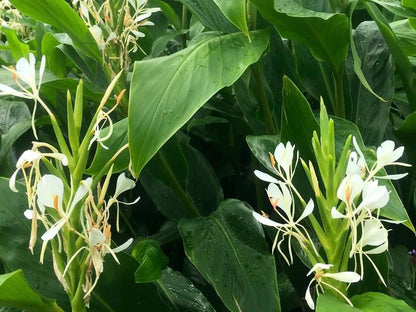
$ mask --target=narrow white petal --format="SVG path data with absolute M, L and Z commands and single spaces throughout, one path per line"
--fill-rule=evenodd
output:
M 314 207 L 314 203 L 312 199 L 310 199 L 304 210 L 302 214 L 299 218 L 297 222 L 301 221 L 301 220 L 310 215 L 313 211 Z
M 324 277 L 328 277 L 336 280 L 348 283 L 353 283 L 357 282 L 361 279 L 360 275 L 355 272 L 347 271 L 346 272 L 330 273 L 324 273 L 323 275 Z
M 51 228 L 44 233 L 41 237 L 42 240 L 46 241 L 50 240 L 56 236 L 61 228 L 63 227 L 67 220 L 64 218 L 62 219 L 61 219 L 53 225 L 52 226 Z
M 284 225 L 282 224 L 281 224 L 269 219 L 269 218 L 264 217 L 256 212 L 254 211 L 253 210 L 252 214 L 255 219 L 259 222 L 265 225 L 275 227 L 279 227 Z
M 310 274 L 319 270 L 324 270 L 329 269 L 334 265 L 330 264 L 316 263 L 307 274 L 308 277 Z
M 113 249 L 112 249 L 114 253 L 117 253 L 122 251 L 126 249 L 130 246 L 133 241 L 133 238 L 131 238 L 126 241 L 126 242 L 119 246 Z
M 12 175 L 9 180 L 9 188 L 14 192 L 18 192 L 17 188 L 16 187 L 16 179 L 17 173 L 18 173 L 20 169 L 17 169 Z
M 261 171 L 257 170 L 255 170 L 254 173 L 259 179 L 264 181 L 267 182 L 274 183 L 278 183 L 278 180 L 270 175 Z
M 309 284 L 306 291 L 305 295 L 305 299 L 310 309 L 314 310 L 315 309 L 315 305 L 310 292 L 310 287 L 313 282 L 313 279 L 312 279 Z

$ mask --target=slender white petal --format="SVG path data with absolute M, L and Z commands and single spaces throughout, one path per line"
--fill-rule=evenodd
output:
M 116 198 L 122 193 L 135 187 L 136 184 L 135 183 L 132 179 L 127 178 L 124 172 L 118 176 L 116 185 L 116 189 L 114 197 Z
M 299 222 L 306 217 L 310 215 L 313 211 L 314 207 L 314 203 L 312 199 L 310 199 L 304 210 L 302 214 L 297 221 L 298 222 Z
M 319 270 L 324 270 L 329 269 L 334 265 L 330 264 L 316 263 L 307 274 L 308 277 L 310 274 Z
M 85 180 L 81 181 L 81 183 L 78 188 L 75 194 L 70 207 L 69 211 L 69 215 L 70 213 L 79 201 L 81 201 L 85 195 L 89 192 L 91 184 L 92 184 L 92 178 L 90 177 Z
M 259 222 L 265 225 L 275 227 L 279 227 L 283 226 L 283 224 L 275 222 L 276 221 L 271 220 L 268 218 L 264 217 L 256 212 L 254 211 L 253 210 L 252 214 L 255 219 Z
M 66 221 L 67 221 L 66 218 L 62 218 L 53 225 L 52 226 L 51 228 L 44 233 L 41 237 L 42 240 L 46 241 L 50 240 L 56 236 L 61 228 L 65 225 Z
M 406 176 L 408 175 L 408 173 L 404 173 L 402 174 L 394 174 L 382 176 L 376 176 L 377 179 L 392 180 L 397 180 L 401 179 Z
M 268 174 L 258 170 L 255 170 L 254 173 L 259 179 L 264 181 L 267 182 L 274 183 L 278 183 L 279 181 L 275 178 Z
M 360 275 L 355 272 L 347 271 L 343 272 L 333 273 L 324 273 L 323 275 L 324 277 L 328 277 L 336 280 L 348 283 L 352 283 L 357 282 L 361 279 Z
M 111 250 L 115 253 L 121 252 L 122 251 L 126 249 L 130 246 L 133 241 L 133 238 L 131 238 L 126 241 L 126 242 L 119 246 Z
M 305 299 L 310 309 L 314 310 L 315 309 L 315 305 L 310 292 L 310 287 L 314 280 L 312 279 L 309 284 L 306 291 L 305 295 Z
M 24 164 L 29 162 L 32 163 L 37 160 L 40 160 L 42 156 L 39 152 L 31 150 L 25 150 L 19 158 L 16 163 L 16 168 L 22 168 L 22 167 Z
M 18 191 L 16 187 L 16 179 L 17 173 L 18 173 L 20 169 L 16 169 L 10 178 L 9 181 L 9 188 L 14 192 L 18 192 Z
M 33 210 L 29 209 L 28 209 L 24 211 L 24 215 L 27 219 L 31 220 L 33 217 Z

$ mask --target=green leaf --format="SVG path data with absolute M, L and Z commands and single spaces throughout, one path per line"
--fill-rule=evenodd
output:
M 101 59 L 101 55 L 98 49 L 96 42 L 85 23 L 81 19 L 76 12 L 70 6 L 65 0 L 33 0 L 29 1 L 23 0 L 11 0 L 10 2 L 21 12 L 35 19 L 56 27 L 70 36 L 76 46 L 80 48 L 83 52 L 94 59 L 99 60 Z
M 250 37 L 246 19 L 246 0 L 236 0 L 232 1 L 224 0 L 213 0 L 217 5 L 226 18 L 239 29 L 249 37 Z
M 47 67 L 56 75 L 61 78 L 65 78 L 67 74 L 66 63 L 67 59 L 61 50 L 57 47 L 60 43 L 50 32 L 46 32 L 42 39 L 42 46 L 41 48 L 42 52 L 45 56 L 48 65 Z
M 14 101 L 5 101 L 0 98 L 0 132 L 1 136 L 0 155 L 0 161 L 1 159 L 0 168 L 7 167 L 7 157 L 13 145 L 19 137 L 25 133 L 29 129 L 31 125 L 31 115 L 27 106 L 24 102 Z
M 416 147 L 414 143 L 414 139 L 416 136 L 416 112 L 412 112 L 414 113 L 409 114 L 403 122 L 398 129 L 392 130 L 396 136 L 405 147 L 406 154 L 408 155 L 414 165 L 416 162 Z
M 202 24 L 212 30 L 221 31 L 227 33 L 232 33 L 237 31 L 237 28 L 227 19 L 213 0 L 196 1 L 190 0 L 178 0 L 182 3 L 199 19 Z
M 349 37 L 349 22 L 346 15 L 338 13 L 332 13 L 316 12 L 305 8 L 296 2 L 291 0 L 282 0 L 278 1 L 268 0 L 252 0 L 264 18 L 271 22 L 278 30 L 283 37 L 300 42 L 310 48 L 315 58 L 321 61 L 325 61 L 329 63 L 333 69 L 337 68 L 345 59 L 348 51 Z
M 285 142 L 289 141 L 296 145 L 296 148 L 300 151 L 300 155 L 306 160 L 310 160 L 314 157 L 311 140 L 312 139 L 313 131 L 319 131 L 319 125 L 315 118 L 308 102 L 300 91 L 292 81 L 288 77 L 284 77 L 283 92 L 283 98 L 281 134 L 281 140 Z
M 160 148 L 181 126 L 185 124 L 200 107 L 221 88 L 231 85 L 244 71 L 249 65 L 258 60 L 268 43 L 268 33 L 264 31 L 251 32 L 252 40 L 250 44 L 244 34 L 239 33 L 220 36 L 212 34 L 206 35 L 198 43 L 170 56 L 137 62 L 135 63 L 132 77 L 129 102 L 129 141 L 132 165 L 134 172 L 137 176 L 143 167 Z
M 30 227 L 31 221 L 25 218 L 23 213 L 27 206 L 27 198 L 25 194 L 25 189 L 21 184 L 17 184 L 18 193 L 12 192 L 9 188 L 9 180 L 4 178 L 0 178 L 0 234 L 0 259 L 8 270 L 11 271 L 22 269 L 28 282 L 39 292 L 43 295 L 58 300 L 58 304 L 66 310 L 69 304 L 68 299 L 63 289 L 59 284 L 54 274 L 51 258 L 47 250 L 43 265 L 39 263 L 39 259 L 41 244 L 38 242 L 34 249 L 34 256 L 30 253 L 28 246 L 30 235 Z
M 409 56 L 416 56 L 416 33 L 415 29 L 411 27 L 409 20 L 405 19 L 406 20 L 401 20 L 390 23 L 391 28 L 395 34 L 401 47 L 405 53 Z
M 409 259 L 409 252 L 407 248 L 403 245 L 399 245 L 389 250 L 389 288 L 393 297 L 399 298 L 406 301 L 406 303 L 410 305 L 414 308 L 416 308 L 416 292 L 413 286 L 414 286 L 415 277 L 413 264 Z
M 161 278 L 154 282 L 162 296 L 169 301 L 176 311 L 181 312 L 198 312 L 202 311 L 211 312 L 216 312 L 209 302 L 205 297 L 198 288 L 197 288 L 186 278 L 179 272 L 173 270 L 168 266 L 162 273 Z
M 269 153 L 273 154 L 277 146 L 280 142 L 280 135 L 264 135 L 262 136 L 247 136 L 246 140 L 248 145 L 250 149 L 253 154 L 261 164 L 271 172 L 275 172 L 273 168 L 270 161 Z
M 131 253 L 133 258 L 140 263 L 140 265 L 134 274 L 135 279 L 136 283 L 146 283 L 158 280 L 162 276 L 162 272 L 166 267 L 169 261 L 167 257 L 163 252 L 158 242 L 153 240 L 147 239 L 143 240 L 136 244 Z
M 16 30 L 8 29 L 4 27 L 1 27 L 1 30 L 5 35 L 7 39 L 7 42 L 14 60 L 17 61 L 21 58 L 24 57 L 28 57 L 29 51 L 29 46 L 20 41 L 18 37 L 17 36 L 17 32 Z
M 360 309 L 365 312 L 407 312 L 416 311 L 408 305 L 402 300 L 396 299 L 384 294 L 376 292 L 369 292 L 363 294 L 354 296 L 351 300 L 355 307 Z
M 108 148 L 104 148 L 102 145 L 97 142 L 97 148 L 93 159 L 91 164 L 85 173 L 92 175 L 99 173 L 106 163 L 108 163 L 114 156 L 127 142 L 127 117 L 113 124 L 113 130 L 112 134 L 108 140 L 101 142 Z M 124 170 L 128 168 L 129 162 L 129 152 L 126 148 L 114 161 L 113 173 L 119 172 Z M 104 137 L 108 134 L 109 128 L 107 127 L 102 130 L 101 136 Z
M 339 299 L 329 294 L 327 294 L 323 293 L 318 296 L 316 304 L 316 312 L 331 312 L 335 311 L 340 312 L 362 312 L 362 310 L 361 310 L 356 307 L 351 307 L 346 301 L 342 301 Z
M 208 217 L 201 217 L 193 219 L 184 219 L 180 221 L 178 227 L 184 243 L 186 254 L 206 280 L 212 285 L 230 311 L 250 311 L 275 312 L 280 310 L 276 273 L 274 258 L 267 246 L 261 225 L 252 217 L 252 211 L 248 205 L 238 200 L 227 200 L 221 204 L 217 210 Z M 221 261 L 212 261 L 218 258 L 220 254 Z
M 410 7 L 406 7 L 406 1 L 403 1 L 403 5 L 399 2 L 394 1 L 390 0 L 372 0 L 370 1 L 381 6 L 388 10 L 392 13 L 400 17 L 411 18 L 416 18 L 416 10 Z
M 394 78 L 394 65 L 388 48 L 377 26 L 374 22 L 362 22 L 356 29 L 353 36 L 357 50 L 357 54 L 361 61 L 361 70 L 366 80 L 373 91 L 380 97 L 384 99 L 384 102 L 368 91 L 353 72 L 350 68 L 349 78 L 351 89 L 351 95 L 354 106 L 354 115 L 353 119 L 359 128 L 367 145 L 375 145 L 380 143 L 384 136 L 390 113 L 390 103 L 393 97 L 395 89 Z
M 31 285 L 30 286 L 25 278 L 22 270 L 18 270 L 7 274 L 0 275 L 0 305 L 15 307 L 26 309 L 29 311 L 38 312 L 44 312 L 63 311 L 56 303 L 55 301 L 44 297 L 34 290 Z
M 394 59 L 397 72 L 402 80 L 409 102 L 410 107 L 412 111 L 416 110 L 416 78 L 413 72 L 411 64 L 407 56 L 400 45 L 397 38 L 390 27 L 387 21 L 375 4 L 366 2 L 365 5 L 369 14 L 377 24 L 387 44 Z

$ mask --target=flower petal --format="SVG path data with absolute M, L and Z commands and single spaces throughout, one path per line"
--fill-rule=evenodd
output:
M 282 224 L 281 224 L 269 219 L 269 218 L 264 217 L 256 212 L 254 211 L 253 210 L 252 214 L 255 219 L 259 222 L 265 225 L 275 227 L 280 227 L 284 225 Z
M 62 218 L 48 229 L 41 237 L 42 240 L 46 241 L 50 240 L 55 237 L 61 228 L 63 227 L 67 220 L 65 219 L 67 218 Z
M 314 207 L 314 203 L 312 199 L 310 199 L 304 210 L 302 214 L 297 221 L 298 222 L 300 221 L 311 214 L 313 211 Z
M 254 173 L 259 179 L 264 181 L 267 182 L 274 183 L 278 183 L 278 180 L 270 175 L 261 171 L 257 170 L 255 170 Z
M 112 249 L 114 253 L 117 253 L 122 251 L 126 249 L 130 246 L 133 241 L 133 238 L 131 238 L 126 241 L 126 242 L 119 246 L 113 249 Z
M 357 282 L 361 279 L 360 275 L 355 272 L 347 271 L 343 272 L 333 273 L 324 273 L 323 275 L 324 277 L 328 277 L 336 280 L 348 283 L 353 283 Z
M 101 231 L 96 228 L 93 227 L 90 232 L 89 235 L 88 240 L 89 238 L 88 244 L 90 248 L 91 248 L 100 244 L 106 241 L 106 237 Z

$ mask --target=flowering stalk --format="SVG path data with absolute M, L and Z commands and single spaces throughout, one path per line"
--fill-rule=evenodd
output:
M 111 237 L 110 213 L 116 209 L 117 217 L 116 227 L 119 231 L 119 204 L 136 204 L 138 199 L 130 203 L 120 201 L 119 196 L 135 187 L 135 182 L 122 173 L 118 176 L 115 193 L 108 197 L 108 186 L 113 173 L 112 165 L 121 152 L 129 147 L 126 145 L 114 153 L 113 157 L 105 163 L 100 171 L 93 176 L 85 176 L 91 145 L 96 144 L 104 146 L 106 140 L 111 136 L 113 124 L 109 115 L 117 106 L 123 97 L 124 91 L 116 96 L 116 105 L 109 109 L 106 105 L 119 79 L 121 72 L 116 76 L 107 89 L 89 125 L 86 133 L 81 133 L 82 111 L 82 81 L 78 86 L 74 107 L 69 92 L 67 102 L 68 146 L 52 112 L 40 98 L 39 91 L 45 61 L 42 57 L 39 82 L 35 84 L 35 63 L 34 56 L 30 54 L 30 62 L 25 59 L 19 60 L 17 69 L 10 68 L 11 73 L 17 75 L 16 81 L 21 91 L 0 84 L 3 94 L 33 99 L 44 107 L 52 121 L 58 141 L 59 149 L 48 143 L 34 142 L 32 149 L 24 152 L 18 159 L 15 172 L 11 176 L 9 185 L 12 190 L 17 192 L 15 184 L 21 173 L 25 184 L 28 201 L 28 208 L 23 215 L 31 222 L 31 235 L 29 239 L 29 247 L 33 254 L 34 247 L 39 241 L 37 234 L 40 227 L 45 230 L 40 238 L 42 245 L 39 260 L 42 264 L 48 244 L 51 248 L 54 273 L 71 300 L 72 311 L 85 311 L 89 304 L 90 297 L 104 269 L 104 257 L 109 254 L 119 263 L 116 253 L 124 250 L 131 244 L 132 239 L 127 240 L 124 244 L 114 248 Z M 102 134 L 104 122 L 108 130 L 107 135 Z M 17 78 L 28 84 L 30 89 L 25 88 Z M 105 175 L 106 177 L 102 187 L 100 182 Z M 26 73 L 22 68 L 30 69 Z
M 274 227 L 277 231 L 272 250 L 276 248 L 288 265 L 293 263 L 292 244 L 296 241 L 309 259 L 311 269 L 308 274 L 316 273 L 310 282 L 304 298 L 311 309 L 315 307 L 310 288 L 315 281 L 316 295 L 328 291 L 352 304 L 347 297 L 347 286 L 364 278 L 364 262 L 368 261 L 373 267 L 383 284 L 386 285 L 383 276 L 370 256 L 383 253 L 388 250 L 388 232 L 382 222 L 400 223 L 404 220 L 388 220 L 380 218 L 380 210 L 389 203 L 389 193 L 386 186 L 380 184 L 381 180 L 402 178 L 407 174 L 385 175 L 380 173 L 386 165 L 410 166 L 398 161 L 404 151 L 403 147 L 395 148 L 393 141 L 384 141 L 376 152 L 377 160 L 370 166 L 358 144 L 357 139 L 351 136 L 347 138 L 338 160 L 335 150 L 335 133 L 333 120 L 329 119 L 324 106 L 321 101 L 320 128 L 320 136 L 314 131 L 312 141 L 315 161 L 301 162 L 315 195 L 315 200 L 309 199 L 307 205 L 295 185 L 294 178 L 299 156 L 291 142 L 277 144 L 274 154 L 270 154 L 270 162 L 277 178 L 258 170 L 254 172 L 257 177 L 270 184 L 266 189 L 273 211 L 278 215 L 278 221 L 271 220 L 266 213 L 259 214 L 253 211 L 254 218 L 264 225 Z M 302 208 L 295 209 L 295 198 L 298 199 Z M 288 249 L 283 251 L 283 241 L 287 241 Z M 318 246 L 311 238 L 315 237 L 320 241 Z M 301 216 L 296 219 L 296 209 Z M 355 150 L 351 152 L 351 142 Z M 347 270 L 353 266 L 354 272 Z

